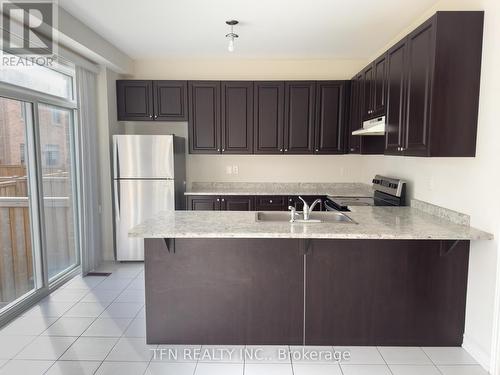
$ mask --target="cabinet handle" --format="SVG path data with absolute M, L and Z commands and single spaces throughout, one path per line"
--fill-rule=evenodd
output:
M 225 152 L 225 149 L 223 147 L 222 152 Z
M 355 150 L 355 148 L 350 148 L 350 151 L 354 152 Z
M 269 203 L 273 203 L 273 200 L 269 200 Z
M 226 200 L 223 198 L 220 200 L 223 202 Z
M 158 115 L 155 115 L 154 118 L 157 119 L 158 117 Z
M 288 152 L 288 149 L 283 150 L 286 152 Z
M 316 152 L 319 152 L 319 149 L 315 149 Z
M 151 114 L 150 113 L 149 118 L 153 118 L 153 115 Z
M 217 202 L 221 201 L 219 200 L 221 199 L 217 198 Z
M 217 148 L 217 152 L 220 152 L 220 148 Z

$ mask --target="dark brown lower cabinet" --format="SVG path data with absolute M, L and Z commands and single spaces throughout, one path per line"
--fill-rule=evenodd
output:
M 221 210 L 230 211 L 254 211 L 254 196 L 222 196 L 221 199 Z
M 288 205 L 287 204 L 287 197 L 283 196 L 255 196 L 255 210 L 260 211 L 280 211 L 287 210 Z
M 221 209 L 220 197 L 216 196 L 187 196 L 187 210 L 192 210 L 217 211 Z
M 297 240 L 269 239 L 175 239 L 175 252 L 169 251 L 163 239 L 146 239 L 145 273 L 147 286 L 146 291 L 146 319 L 148 344 L 247 344 L 268 345 L 285 343 L 300 345 L 303 341 L 303 258 Z
M 445 253 L 451 244 L 447 242 L 423 240 L 419 241 L 379 240 L 314 240 L 306 257 L 306 285 L 305 344 L 310 345 L 364 345 L 459 346 L 463 342 L 469 247 L 469 241 L 460 241 L 450 253 Z
M 145 239 L 145 266 L 147 340 L 148 344 L 297 345 L 332 345 L 459 346 L 463 343 L 469 248 L 469 241 L 397 240 L 315 240 L 293 239 Z

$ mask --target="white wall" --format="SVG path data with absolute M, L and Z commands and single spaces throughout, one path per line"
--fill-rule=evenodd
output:
M 500 171 L 497 153 L 500 136 L 500 127 L 496 118 L 500 85 L 498 69 L 500 65 L 500 2 L 496 0 L 443 0 L 398 35 L 382 50 L 377 52 L 374 58 L 437 10 L 485 10 L 484 46 L 477 151 L 477 158 L 418 158 L 386 156 L 277 156 L 210 156 L 190 155 L 188 159 L 188 180 L 193 181 L 352 181 L 369 182 L 374 174 L 379 173 L 405 178 L 410 182 L 409 194 L 413 197 L 469 214 L 473 225 L 491 232 L 500 238 L 500 196 L 497 192 L 500 181 Z M 229 59 L 222 61 L 137 61 L 134 66 L 133 78 L 169 79 L 347 79 L 362 68 L 368 61 L 305 61 L 270 60 L 266 61 Z M 498 266 L 498 240 L 487 242 L 472 242 L 471 249 L 467 303 L 466 328 L 464 344 L 485 367 L 489 367 L 493 352 L 496 278 Z M 127 132 L 186 132 L 185 124 L 171 125 L 167 123 L 145 126 L 141 123 L 129 123 L 120 131 Z M 225 168 L 230 165 L 239 165 L 239 175 L 226 175 Z

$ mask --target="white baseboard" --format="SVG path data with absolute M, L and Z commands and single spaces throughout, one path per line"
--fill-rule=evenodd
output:
M 490 370 L 491 360 L 490 355 L 482 349 L 480 345 L 478 345 L 476 341 L 464 335 L 462 347 L 490 374 Z

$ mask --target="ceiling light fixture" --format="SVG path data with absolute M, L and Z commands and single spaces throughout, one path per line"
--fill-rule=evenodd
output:
M 233 52 L 234 50 L 234 39 L 239 37 L 239 35 L 234 33 L 233 30 L 235 24 L 236 26 L 239 22 L 236 20 L 229 20 L 225 23 L 231 27 L 231 29 L 230 33 L 226 34 L 226 38 L 229 38 L 228 50 L 229 52 Z

